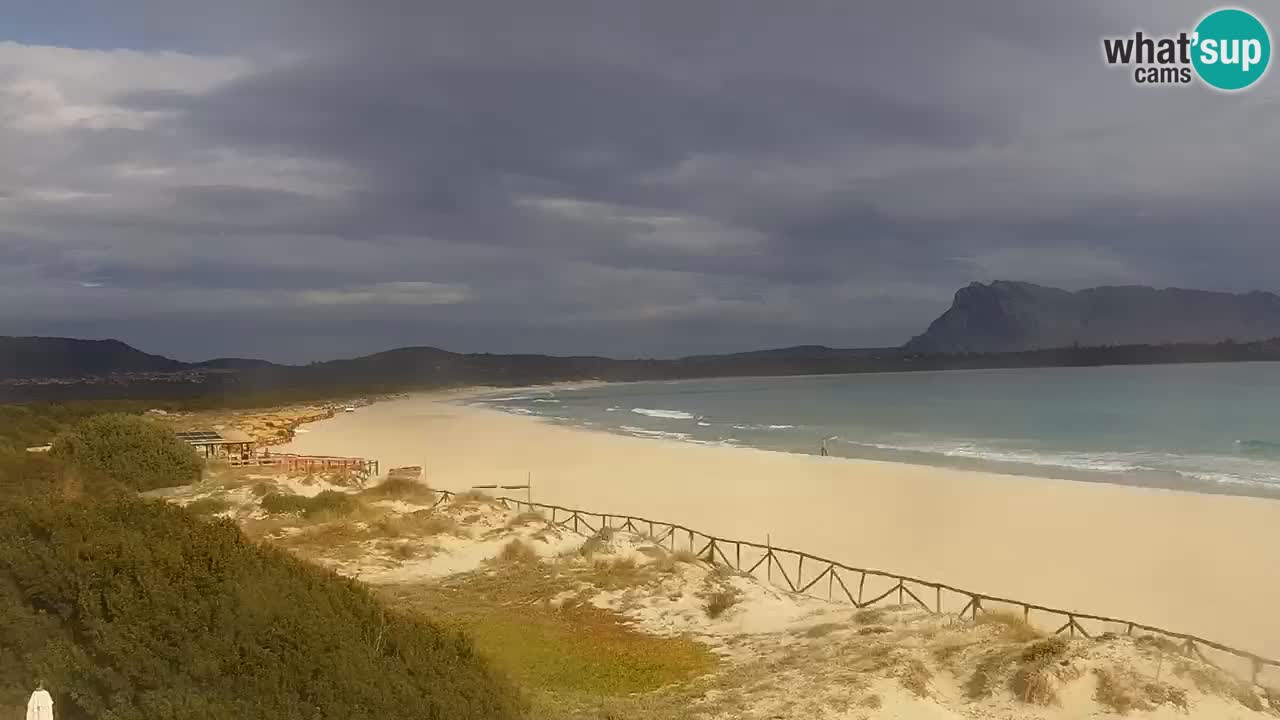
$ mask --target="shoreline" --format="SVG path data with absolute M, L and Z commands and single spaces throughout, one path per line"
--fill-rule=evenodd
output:
M 1280 581 L 1247 561 L 1250 552 L 1280 542 L 1280 504 L 1264 499 L 864 460 L 637 438 L 556 424 L 455 402 L 494 388 L 413 395 L 383 402 L 316 423 L 282 451 L 361 455 L 382 461 L 384 468 L 422 464 L 427 481 L 442 489 L 463 490 L 477 484 L 521 484 L 531 475 L 533 500 L 602 512 L 617 512 L 675 522 L 720 536 L 770 542 L 861 566 L 873 567 L 1030 602 L 1134 620 L 1197 635 L 1272 657 L 1280 655 L 1280 628 L 1267 621 L 1280 601 Z
M 877 448 L 873 446 L 862 446 L 862 455 L 830 454 L 826 457 L 836 460 L 865 461 L 992 474 L 1020 478 L 1032 478 L 1128 487 L 1202 495 L 1254 498 L 1264 500 L 1280 501 L 1280 485 L 1248 481 L 1213 481 L 1188 477 L 1174 470 L 1130 469 L 1116 472 L 1012 460 L 995 460 L 977 457 L 945 456 L 920 450 Z M 655 431 L 628 432 L 625 428 L 590 427 L 549 417 L 505 411 L 481 406 L 472 406 L 569 429 L 656 441 L 784 454 L 805 457 L 820 457 L 819 453 L 796 450 L 787 450 L 732 443 L 721 443 L 665 436 Z

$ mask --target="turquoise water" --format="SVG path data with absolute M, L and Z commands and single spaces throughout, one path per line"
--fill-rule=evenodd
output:
M 829 455 L 930 464 L 1071 479 L 1164 487 L 1204 492 L 1280 496 L 1280 363 L 1224 364 L 1035 369 L 733 379 L 618 384 L 579 389 L 525 390 L 491 395 L 476 402 L 510 412 L 541 417 L 549 421 L 644 437 L 817 454 L 825 441 Z

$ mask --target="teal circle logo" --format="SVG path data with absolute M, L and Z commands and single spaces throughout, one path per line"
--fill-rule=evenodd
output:
M 1220 9 L 1205 16 L 1196 26 L 1192 62 L 1201 79 L 1214 88 L 1230 91 L 1243 89 L 1255 83 L 1266 72 L 1270 56 L 1270 40 L 1266 27 L 1251 13 L 1237 9 Z

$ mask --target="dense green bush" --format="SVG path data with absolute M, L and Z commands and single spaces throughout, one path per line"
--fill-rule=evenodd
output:
M 174 720 L 190 718 L 213 720 L 330 720 L 379 719 L 502 720 L 522 715 L 520 696 L 475 655 L 466 636 L 384 610 L 361 585 L 246 540 L 231 523 L 200 521 L 175 506 L 118 496 L 105 501 L 0 500 L 0 715 L 17 717 L 37 676 L 54 694 L 61 720 Z
M 201 464 L 193 449 L 167 429 L 142 417 L 117 413 L 93 417 L 62 433 L 57 437 L 50 452 L 51 457 L 90 478 L 106 480 L 139 491 L 189 484 L 199 479 Z
M 62 472 L 61 466 L 43 453 L 29 453 L 22 450 L 12 450 L 0 449 L 0 497 L 10 497 L 49 492 L 55 488 Z
M 188 512 L 200 517 L 211 516 L 230 510 L 232 506 L 228 500 L 218 497 L 205 497 L 194 501 L 184 506 Z
M 270 492 L 264 495 L 261 500 L 261 506 L 268 514 L 299 514 L 309 518 L 322 514 L 337 517 L 349 515 L 357 509 L 359 501 L 349 494 L 336 491 L 328 490 L 311 497 Z
M 269 492 L 262 496 L 260 503 L 263 510 L 269 514 L 275 515 L 284 514 L 302 514 L 309 506 L 308 498 L 302 496 L 273 492 Z

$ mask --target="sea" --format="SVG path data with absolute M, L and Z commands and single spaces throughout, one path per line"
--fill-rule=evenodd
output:
M 883 460 L 1093 482 L 1106 482 L 1198 492 L 1280 497 L 1280 362 L 982 370 L 640 382 L 499 392 L 469 400 L 475 404 L 566 425 L 645 438 L 818 455 Z

